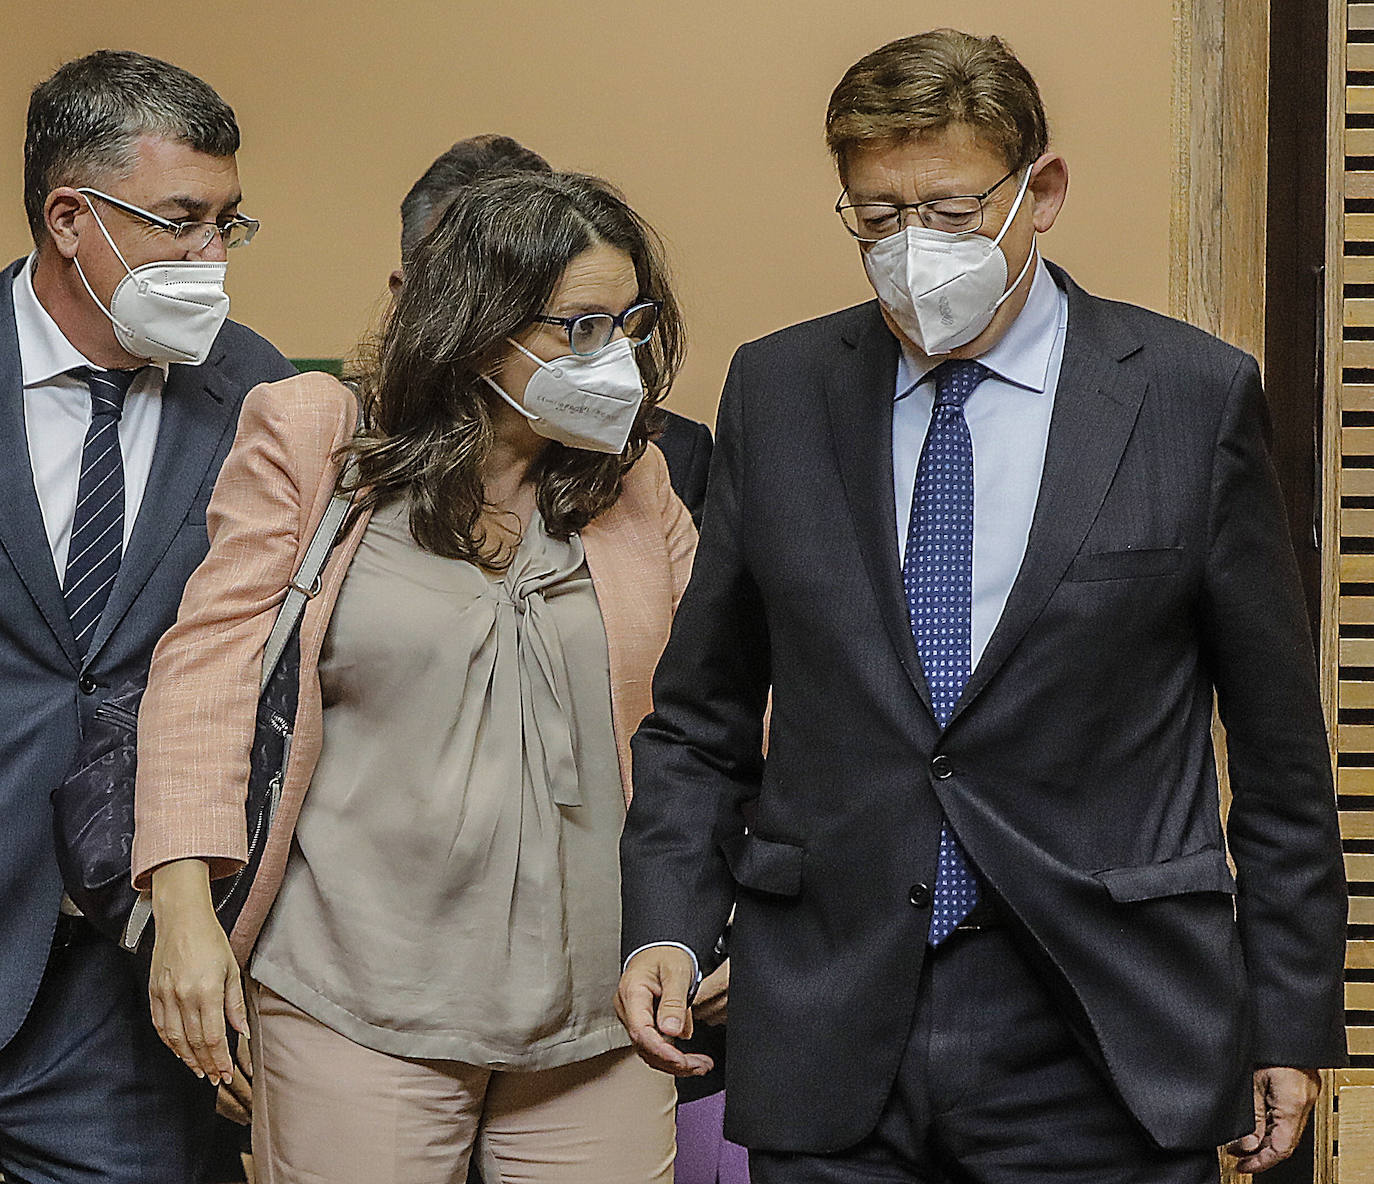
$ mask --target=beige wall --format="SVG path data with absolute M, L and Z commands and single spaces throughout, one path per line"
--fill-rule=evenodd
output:
M 0 245 L 9 259 L 29 249 L 21 199 L 23 119 L 29 89 L 63 60 L 102 46 L 137 49 L 172 59 L 210 81 L 236 109 L 245 137 L 240 159 L 246 210 L 265 222 L 260 239 L 233 259 L 229 280 L 236 315 L 295 357 L 345 354 L 374 317 L 397 251 L 398 200 L 431 159 L 457 138 L 483 131 L 511 133 L 561 165 L 599 173 L 615 180 L 668 240 L 689 319 L 692 349 L 671 405 L 710 421 L 731 351 L 741 341 L 869 296 L 854 250 L 831 210 L 838 188 L 821 138 L 824 107 L 832 86 L 855 59 L 888 39 L 944 23 L 1006 36 L 1043 86 L 1055 146 L 1069 158 L 1071 199 L 1044 249 L 1092 290 L 1164 310 L 1169 302 L 1173 0 L 1042 0 L 1034 5 L 995 0 L 791 0 L 787 4 L 750 0 L 526 0 L 520 3 L 425 0 L 241 3 L 198 8 L 156 0 L 67 6 L 4 0 L 7 68 L 0 79 Z

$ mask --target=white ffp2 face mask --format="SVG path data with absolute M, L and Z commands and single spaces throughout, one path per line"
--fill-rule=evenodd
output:
M 130 269 L 92 204 L 91 211 L 101 231 L 127 273 L 114 289 L 108 309 L 95 295 L 77 259 L 73 258 L 82 282 L 94 302 L 110 320 L 119 344 L 128 354 L 154 362 L 199 365 L 205 361 L 229 310 L 229 298 L 224 289 L 227 264 L 204 260 L 182 260 L 155 262 Z
M 1034 244 L 1016 281 L 1007 286 L 1008 264 L 999 244 L 1016 216 L 1027 190 L 1031 172 L 1028 168 L 1012 208 L 996 238 L 990 239 L 975 232 L 953 233 L 919 226 L 906 228 L 872 244 L 863 254 L 864 266 L 878 299 L 908 339 L 927 355 L 941 355 L 970 342 L 986 329 L 998 308 L 1022 280 L 1036 255 Z
M 615 454 L 623 452 L 645 393 L 630 341 L 620 337 L 591 357 L 571 354 L 549 361 L 542 360 L 512 339 L 511 344 L 537 364 L 537 368 L 526 385 L 523 407 L 487 375 L 482 378 L 506 402 L 529 421 L 533 432 L 570 447 Z

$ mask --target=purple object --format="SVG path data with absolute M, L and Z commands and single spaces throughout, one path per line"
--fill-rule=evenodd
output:
M 674 1184 L 749 1184 L 747 1149 L 725 1139 L 723 1133 L 725 1093 L 722 1091 L 679 1106 L 677 1112 L 677 1153 L 674 1172 Z

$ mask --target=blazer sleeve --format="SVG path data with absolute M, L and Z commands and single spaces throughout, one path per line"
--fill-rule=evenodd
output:
M 690 581 L 682 598 L 653 686 L 654 710 L 642 723 L 632 742 L 635 790 L 622 839 L 622 956 L 654 942 L 675 941 L 690 946 L 703 966 L 725 925 L 734 897 L 734 886 L 721 845 L 744 829 L 741 805 L 758 794 L 762 770 L 763 709 L 771 679 L 767 621 L 747 560 L 747 516 L 745 509 L 743 392 L 746 351 L 740 351 L 732 365 L 723 396 L 710 483 L 710 512 L 705 518 Z
M 1267 415 L 1258 367 L 1246 356 L 1234 375 L 1216 439 L 1210 509 L 1210 542 L 1205 574 L 1203 636 L 1225 730 L 1232 801 L 1226 833 L 1237 871 L 1237 916 L 1255 1016 L 1254 1045 L 1257 1064 L 1314 1067 L 1344 1063 L 1343 969 L 1347 903 L 1331 765 L 1311 635 L 1280 488 L 1266 448 Z
M 236 436 L 214 489 L 206 516 L 210 542 L 207 556 L 188 581 L 176 622 L 157 645 L 140 709 L 132 871 L 136 888 L 147 888 L 152 870 L 170 861 L 191 857 L 206 859 L 213 878 L 234 873 L 246 859 L 247 840 L 244 808 L 264 646 L 312 519 L 333 490 L 333 451 L 349 436 L 354 400 L 343 385 L 323 375 L 303 375 L 253 389 L 245 399 Z

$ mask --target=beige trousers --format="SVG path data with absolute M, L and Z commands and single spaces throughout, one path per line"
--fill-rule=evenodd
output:
M 486 1184 L 670 1184 L 675 1147 L 674 1122 L 675 1087 L 672 1079 L 647 1067 L 627 1048 L 563 1067 L 525 1072 L 495 1071 L 452 1061 L 407 1059 L 377 1052 L 353 1043 L 260 985 L 250 982 L 248 995 L 253 1056 L 253 1154 L 260 1184 L 465 1184 L 470 1155 L 476 1155 Z

